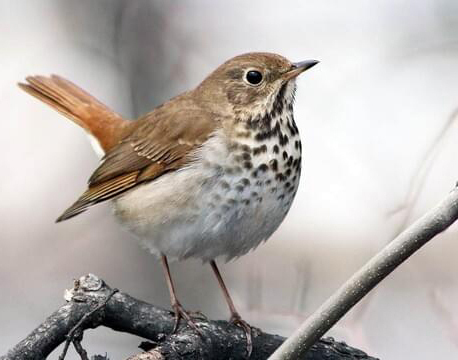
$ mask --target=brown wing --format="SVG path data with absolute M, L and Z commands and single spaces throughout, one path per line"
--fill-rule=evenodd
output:
M 143 182 L 153 180 L 167 172 L 177 170 L 191 161 L 190 154 L 205 142 L 214 131 L 218 122 L 212 115 L 199 109 L 192 108 L 180 111 L 174 111 L 168 106 L 164 106 L 142 118 L 138 120 L 138 124 L 134 131 L 106 154 L 101 164 L 95 171 L 89 180 L 89 188 L 77 201 L 58 218 L 57 222 L 68 219 L 82 212 L 96 203 L 107 200 Z

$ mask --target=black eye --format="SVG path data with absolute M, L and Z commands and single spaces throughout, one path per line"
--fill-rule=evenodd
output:
M 246 73 L 246 79 L 248 83 L 253 85 L 257 85 L 260 83 L 261 83 L 263 77 L 262 76 L 261 72 L 255 70 L 251 70 Z

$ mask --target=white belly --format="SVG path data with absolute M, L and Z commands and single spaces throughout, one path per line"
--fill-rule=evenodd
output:
M 268 238 L 279 226 L 290 207 L 297 189 L 300 172 L 300 165 L 291 171 L 290 177 L 279 184 L 275 177 L 278 173 L 286 170 L 286 161 L 282 156 L 282 152 L 274 155 L 270 150 L 274 143 L 266 142 L 269 152 L 255 156 L 251 159 L 252 167 L 234 166 L 234 154 L 214 138 L 209 141 L 200 153 L 205 162 L 197 162 L 179 171 L 168 173 L 153 181 L 137 187 L 114 200 L 115 210 L 118 219 L 141 239 L 142 244 L 154 254 L 161 254 L 180 259 L 191 257 L 199 258 L 205 261 L 224 256 L 227 260 L 243 255 Z M 277 172 L 269 170 L 259 172 L 255 178 L 252 172 L 262 164 L 268 164 L 272 159 L 277 159 L 279 163 Z M 292 142 L 285 149 L 300 161 L 300 150 L 294 147 Z

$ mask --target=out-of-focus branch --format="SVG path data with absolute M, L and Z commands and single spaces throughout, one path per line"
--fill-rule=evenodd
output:
M 435 236 L 446 229 L 458 219 L 458 190 L 456 186 L 445 199 L 419 219 L 404 231 L 376 255 L 356 273 L 307 319 L 275 352 L 269 359 L 274 360 L 296 359 L 301 358 L 309 351 L 314 343 L 322 336 L 358 302 L 371 290 L 397 267 L 407 259 L 415 252 Z
M 85 353 L 81 342 L 84 329 L 106 326 L 114 330 L 137 335 L 152 341 L 151 350 L 130 358 L 130 360 L 151 359 L 246 359 L 246 342 L 244 330 L 225 321 L 211 321 L 203 318 L 195 319 L 204 336 L 199 336 L 194 330 L 182 324 L 176 334 L 170 335 L 174 324 L 174 317 L 171 312 L 136 299 L 125 293 L 114 291 L 95 275 L 87 275 L 76 281 L 72 290 L 67 291 L 65 297 L 68 302 L 50 316 L 26 338 L 19 343 L 5 355 L 0 360 L 32 360 L 44 359 L 63 342 L 73 342 L 79 349 L 80 354 Z M 361 351 L 330 339 L 322 339 L 315 344 L 304 359 L 311 360 L 374 359 Z M 253 351 L 250 359 L 266 359 L 285 339 L 280 336 L 265 333 L 258 329 L 253 329 Z M 73 337 L 75 333 L 80 335 Z
M 417 168 L 412 177 L 408 186 L 409 190 L 402 204 L 392 211 L 387 214 L 390 216 L 394 215 L 405 209 L 402 220 L 396 228 L 395 233 L 393 237 L 398 235 L 407 225 L 411 217 L 411 215 L 423 189 L 431 169 L 434 164 L 437 157 L 444 146 L 448 135 L 450 134 L 452 127 L 458 122 L 458 109 L 455 109 L 450 115 L 447 120 L 433 140 L 428 148 L 420 160 Z

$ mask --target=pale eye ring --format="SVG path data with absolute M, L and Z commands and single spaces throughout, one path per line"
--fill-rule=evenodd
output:
M 244 78 L 247 83 L 252 86 L 258 86 L 263 81 L 263 77 L 262 73 L 258 70 L 254 69 L 250 69 L 245 73 L 245 77 Z

